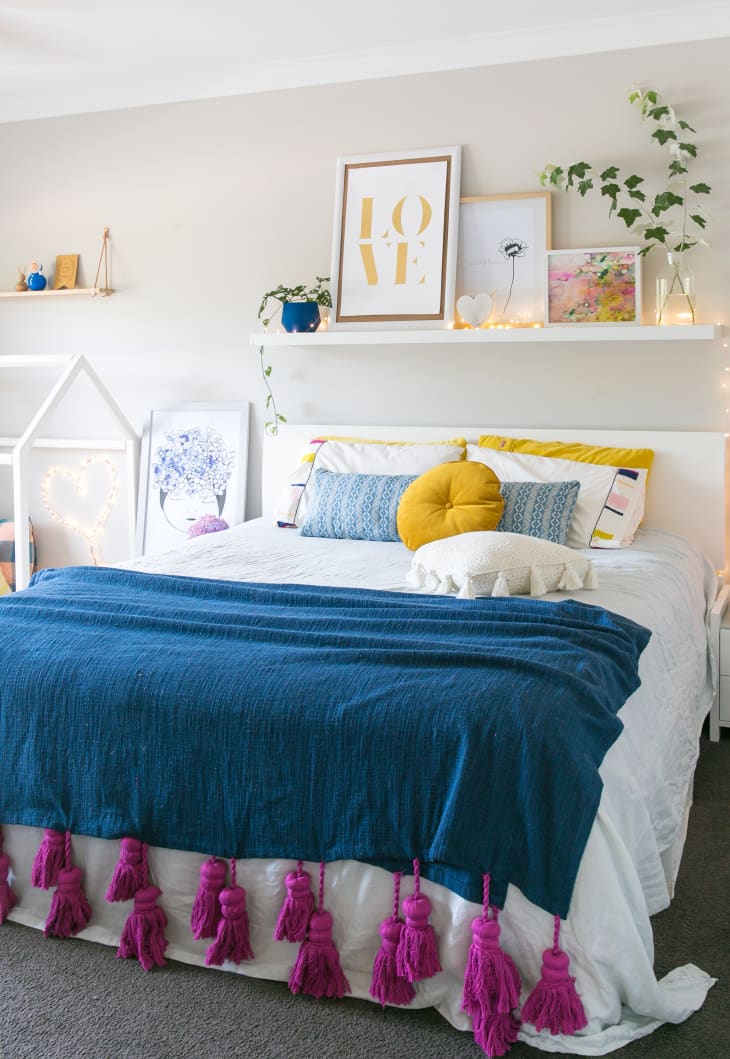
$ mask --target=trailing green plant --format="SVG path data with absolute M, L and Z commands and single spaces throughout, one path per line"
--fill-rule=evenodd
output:
M 689 123 L 678 115 L 672 106 L 660 101 L 659 93 L 652 89 L 644 90 L 633 88 L 628 97 L 630 104 L 639 106 L 642 119 L 655 124 L 650 139 L 668 152 L 667 183 L 653 197 L 647 192 L 645 177 L 633 172 L 625 177 L 618 165 L 609 165 L 597 174 L 592 165 L 582 161 L 566 166 L 547 164 L 539 174 L 540 184 L 566 192 L 574 188 L 583 198 L 589 191 L 596 190 L 609 201 L 609 217 L 614 214 L 622 220 L 629 231 L 644 241 L 638 253 L 643 257 L 657 246 L 672 254 L 675 279 L 680 285 L 680 293 L 685 293 L 681 279 L 683 254 L 698 245 L 707 245 L 703 235 L 707 224 L 707 215 L 699 200 L 711 193 L 711 187 L 705 182 L 689 183 L 689 167 L 699 154 L 693 139 L 697 132 Z M 694 302 L 687 293 L 694 323 Z
M 281 284 L 275 289 L 267 292 L 263 295 L 258 312 L 258 316 L 264 327 L 268 327 L 275 313 L 279 311 L 285 302 L 300 301 L 310 301 L 326 307 L 332 307 L 331 292 L 323 285 L 329 282 L 329 277 L 321 277 L 317 276 L 315 284 L 309 287 L 303 284 L 293 287 L 285 287 Z M 280 303 L 268 317 L 264 318 L 264 314 L 267 310 L 267 305 L 270 299 L 275 299 Z

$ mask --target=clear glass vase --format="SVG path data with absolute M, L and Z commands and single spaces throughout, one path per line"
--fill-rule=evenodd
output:
M 656 325 L 690 325 L 696 323 L 695 302 L 695 277 L 693 271 L 685 265 L 681 254 L 667 253 L 667 263 L 657 276 L 656 283 Z

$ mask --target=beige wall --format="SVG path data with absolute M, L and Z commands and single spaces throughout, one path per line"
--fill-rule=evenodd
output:
M 93 283 L 102 227 L 111 228 L 114 297 L 102 301 L 77 298 L 0 302 L 0 352 L 84 352 L 138 430 L 151 406 L 186 400 L 250 399 L 254 405 L 248 512 L 256 514 L 263 396 L 256 355 L 248 344 L 263 290 L 308 280 L 329 270 L 336 156 L 455 143 L 463 144 L 463 195 L 536 190 L 536 173 L 547 161 L 625 165 L 645 175 L 661 174 L 666 159 L 625 97 L 632 81 L 654 86 L 694 124 L 701 153 L 692 175 L 713 185 L 710 248 L 696 251 L 700 320 L 727 322 L 730 285 L 730 93 L 728 41 L 717 41 L 171 105 L 0 126 L 0 288 L 13 287 L 16 265 L 35 258 L 50 267 L 56 253 L 81 252 L 81 283 Z M 280 408 L 291 421 L 388 422 L 466 422 L 725 429 L 720 379 L 725 355 L 718 343 L 641 344 L 491 346 L 455 352 L 438 346 L 271 352 L 272 378 Z M 553 210 L 554 247 L 620 245 L 630 241 L 621 222 L 608 219 L 605 200 L 555 196 Z M 30 391 L 15 386 L 1 395 L 4 420 L 22 417 Z M 644 323 L 653 319 L 653 279 L 660 260 L 646 264 Z

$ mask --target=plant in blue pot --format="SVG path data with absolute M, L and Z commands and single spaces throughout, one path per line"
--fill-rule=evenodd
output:
M 30 271 L 27 277 L 27 285 L 29 290 L 34 291 L 41 291 L 45 289 L 47 284 L 47 280 L 42 271 L 43 267 L 36 262 L 31 262 Z
M 282 285 L 264 294 L 257 315 L 266 329 L 277 311 L 282 310 L 281 324 L 284 330 L 290 333 L 316 331 L 321 324 L 320 306 L 332 307 L 331 294 L 326 285 L 329 281 L 329 277 L 317 277 L 315 284 L 309 287 L 303 284 L 293 287 L 286 287 Z M 267 307 L 271 299 L 278 301 L 280 305 L 267 316 Z

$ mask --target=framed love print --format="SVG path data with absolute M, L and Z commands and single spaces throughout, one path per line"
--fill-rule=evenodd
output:
M 456 285 L 456 326 L 494 324 L 529 326 L 543 322 L 545 314 L 544 272 L 546 251 L 551 247 L 551 192 L 527 192 L 461 198 L 459 214 L 459 244 Z
M 459 146 L 338 158 L 331 275 L 333 307 L 329 328 L 364 328 L 446 327 L 452 319 L 456 260 L 461 150 Z

